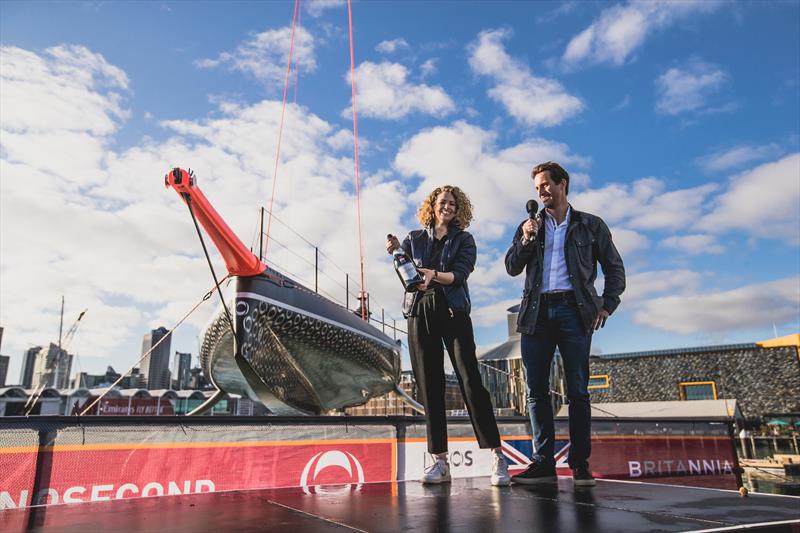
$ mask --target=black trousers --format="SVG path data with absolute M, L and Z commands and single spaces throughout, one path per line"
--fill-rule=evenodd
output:
M 445 453 L 448 449 L 445 406 L 445 382 L 443 346 L 446 348 L 456 374 L 471 420 L 473 428 L 481 448 L 498 448 L 501 443 L 489 393 L 483 385 L 477 362 L 472 324 L 468 314 L 450 315 L 444 292 L 440 288 L 423 294 L 416 304 L 415 316 L 408 317 L 408 339 L 412 366 L 421 401 L 426 410 L 428 450 L 432 454 Z

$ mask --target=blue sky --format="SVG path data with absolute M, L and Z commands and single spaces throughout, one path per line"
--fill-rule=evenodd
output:
M 595 351 L 604 353 L 759 340 L 800 331 L 800 2 L 735 2 L 690 0 L 679 2 L 354 2 L 353 10 L 363 193 L 366 284 L 375 302 L 399 319 L 399 288 L 381 244 L 386 233 L 412 230 L 417 203 L 434 187 L 448 182 L 465 188 L 476 206 L 473 227 L 481 255 L 471 283 L 478 346 L 489 347 L 506 339 L 505 309 L 518 299 L 523 279 L 506 276 L 501 260 L 528 198 L 534 197 L 529 168 L 546 159 L 558 160 L 573 174 L 570 202 L 607 220 L 628 269 L 629 285 L 619 309 L 594 340 Z M 138 359 L 142 334 L 149 328 L 174 325 L 212 284 L 189 217 L 173 192 L 163 190 L 162 175 L 174 164 L 195 169 L 206 194 L 246 244 L 253 241 L 258 206 L 269 203 L 293 2 L 11 2 L 0 3 L 0 323 L 5 329 L 1 353 L 13 356 L 8 382 L 16 382 L 23 350 L 57 338 L 60 294 L 67 296 L 67 325 L 85 308 L 89 310 L 72 345 L 85 371 L 124 370 Z M 290 87 L 277 185 L 276 213 L 348 272 L 358 272 L 346 3 L 302 1 L 295 48 L 299 83 Z M 294 252 L 272 245 L 267 261 L 308 279 L 312 252 L 287 229 L 276 224 L 273 237 Z M 215 307 L 207 303 L 177 331 L 172 348 L 197 354 L 197 336 Z M 328 264 L 322 288 L 341 299 L 343 276 Z

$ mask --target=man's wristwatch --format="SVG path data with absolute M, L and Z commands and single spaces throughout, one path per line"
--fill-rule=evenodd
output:
M 438 271 L 434 270 L 434 274 L 432 280 L 437 280 L 438 276 Z
M 521 244 L 524 246 L 528 245 L 529 244 L 534 240 L 532 239 L 530 239 L 524 236 L 523 236 L 521 240 Z

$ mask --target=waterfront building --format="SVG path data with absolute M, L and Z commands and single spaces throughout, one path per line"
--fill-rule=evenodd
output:
M 10 363 L 10 356 L 6 356 L 0 355 L 0 387 L 4 387 L 6 383 L 8 370 Z
M 591 356 L 589 389 L 592 404 L 631 402 L 656 402 L 710 400 L 736 400 L 735 404 L 750 425 L 759 425 L 767 418 L 786 417 L 790 422 L 800 418 L 800 333 L 759 342 L 596 355 Z M 513 408 L 520 414 L 525 414 L 525 382 L 520 350 L 520 338 L 515 329 L 519 305 L 508 309 L 509 340 L 479 355 L 484 383 L 490 392 L 495 408 Z M 555 356 L 551 375 L 554 409 L 556 414 L 566 399 L 560 358 Z
M 163 389 L 169 388 L 170 384 L 169 355 L 170 353 L 171 338 L 167 338 L 158 344 L 163 338 L 169 336 L 169 332 L 163 327 L 159 327 L 144 335 L 142 345 L 142 349 L 141 353 L 144 354 L 157 344 L 159 345 L 142 360 L 141 371 L 143 382 L 143 386 L 150 390 Z
M 754 343 L 730 344 L 612 354 L 604 355 L 591 361 L 590 391 L 593 403 L 617 402 L 678 401 L 734 399 L 746 420 L 751 424 L 760 424 L 764 417 L 786 416 L 790 417 L 800 415 L 800 335 L 796 334 Z
M 397 416 L 406 415 L 413 416 L 419 414 L 401 399 L 396 393 L 393 392 L 382 396 L 370 399 L 366 404 L 346 409 L 345 414 L 352 416 Z M 460 412 L 466 409 L 457 379 L 454 374 L 446 374 L 445 408 L 451 415 L 453 411 Z M 403 371 L 401 375 L 400 388 L 417 401 L 422 402 L 419 397 L 416 383 L 412 371 Z
M 0 416 L 54 415 L 63 415 L 61 398 L 58 390 L 50 387 L 35 390 L 31 389 L 26 390 L 18 386 L 0 387 Z M 35 402 L 31 401 L 34 394 L 37 396 Z
M 191 366 L 191 354 L 175 351 L 172 364 L 173 389 L 178 390 L 189 389 L 191 374 L 190 375 Z

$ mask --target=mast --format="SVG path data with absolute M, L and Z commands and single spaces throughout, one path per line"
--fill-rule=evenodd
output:
M 62 341 L 63 325 L 64 307 L 65 299 L 63 295 L 62 296 L 62 297 L 60 317 L 59 336 L 58 345 L 59 350 L 61 349 Z
M 59 378 L 60 380 L 59 369 L 61 362 L 62 340 L 65 297 L 62 294 L 59 331 L 57 350 L 54 363 L 53 378 L 53 387 L 57 389 L 60 388 Z

